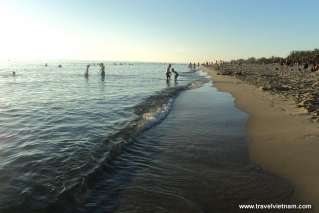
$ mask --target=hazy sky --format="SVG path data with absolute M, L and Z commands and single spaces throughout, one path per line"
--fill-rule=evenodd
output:
M 279 56 L 287 55 L 291 50 L 302 49 L 313 49 L 319 47 L 319 30 L 318 26 L 319 14 L 319 0 L 314 0 L 0 0 L 0 59 L 90 59 L 177 62 L 186 62 L 190 60 L 201 61 L 216 59 L 226 59 L 253 56 L 257 57 L 274 55 Z

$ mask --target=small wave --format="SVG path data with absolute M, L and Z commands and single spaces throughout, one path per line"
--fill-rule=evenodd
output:
M 132 108 L 136 115 L 136 117 L 123 128 L 112 135 L 108 136 L 98 152 L 99 152 L 98 156 L 94 156 L 96 163 L 94 167 L 87 171 L 83 171 L 77 181 L 67 185 L 58 193 L 56 199 L 51 199 L 49 206 L 45 209 L 63 209 L 65 205 L 75 207 L 82 203 L 81 199 L 96 183 L 98 178 L 104 177 L 107 178 L 111 176 L 112 170 L 110 166 L 115 159 L 118 158 L 129 145 L 135 142 L 136 137 L 145 131 L 161 123 L 168 115 L 171 110 L 176 98 L 182 91 L 197 88 L 208 82 L 209 80 L 205 78 L 201 78 L 184 86 L 170 87 L 163 90 L 154 95 L 147 98 L 139 104 Z
M 158 124 L 166 118 L 170 111 L 176 98 L 180 92 L 190 89 L 195 89 L 200 87 L 204 84 L 209 82 L 209 79 L 205 78 L 201 78 L 183 86 L 179 86 L 171 88 L 167 88 L 161 91 L 154 95 L 147 98 L 139 104 L 133 107 L 133 109 L 137 117 L 126 126 L 122 129 L 116 133 L 108 137 L 105 142 L 112 144 L 110 152 L 120 153 L 120 150 L 116 150 L 120 147 L 123 147 L 118 143 L 130 143 L 133 139 L 135 137 Z

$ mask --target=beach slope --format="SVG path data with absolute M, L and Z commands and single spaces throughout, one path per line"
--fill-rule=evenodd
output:
M 295 200 L 312 204 L 313 210 L 318 209 L 319 207 L 314 205 L 319 204 L 319 183 L 317 180 L 319 176 L 318 164 L 319 156 L 319 124 L 311 121 L 310 116 L 304 111 L 296 106 L 294 102 L 278 95 L 273 95 L 253 86 L 231 76 L 217 75 L 217 72 L 210 68 L 203 68 L 211 77 L 215 87 L 222 91 L 231 93 L 235 98 L 236 105 L 242 110 L 249 113 L 249 117 L 247 127 L 249 138 L 249 149 L 251 159 L 267 171 L 284 177 L 291 181 L 295 188 Z

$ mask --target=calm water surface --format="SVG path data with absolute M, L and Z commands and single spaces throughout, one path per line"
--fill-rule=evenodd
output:
M 202 73 L 189 70 L 186 65 L 173 65 L 180 74 L 179 81 L 167 83 L 165 79 L 166 64 L 124 63 L 106 63 L 106 77 L 101 79 L 98 66 L 92 66 L 89 79 L 83 78 L 86 64 L 96 62 L 63 61 L 49 63 L 46 68 L 43 63 L 11 63 L 0 67 L 0 212 L 169 212 L 209 212 L 214 209 L 223 211 L 236 201 L 241 201 L 253 197 L 264 199 L 285 199 L 290 192 L 289 186 L 282 180 L 266 174 L 248 160 L 246 137 L 244 127 L 247 116 L 234 107 L 232 97 L 224 93 L 217 92 L 208 84 L 208 80 Z M 279 189 L 269 195 L 268 187 L 271 183 Z M 11 75 L 13 71 L 17 72 L 15 78 Z M 57 68 L 58 64 L 62 64 L 63 68 Z

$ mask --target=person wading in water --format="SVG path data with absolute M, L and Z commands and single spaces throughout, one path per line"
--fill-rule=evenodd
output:
M 105 67 L 103 63 L 100 63 L 101 72 L 101 76 L 104 77 L 105 77 Z
M 86 77 L 84 78 L 88 78 L 89 74 L 89 71 L 90 65 L 89 63 L 86 67 L 86 71 L 84 76 Z
M 171 73 L 170 68 L 171 70 L 171 64 L 169 64 L 166 72 L 166 80 L 169 81 L 171 77 Z
M 172 73 L 174 73 L 174 79 L 176 82 L 179 75 L 178 72 L 177 73 L 173 67 L 172 69 Z

